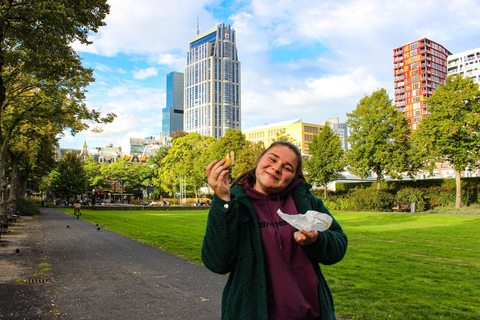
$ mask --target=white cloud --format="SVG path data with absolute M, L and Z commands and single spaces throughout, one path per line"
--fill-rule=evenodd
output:
M 158 70 L 155 68 L 154 67 L 150 67 L 145 69 L 137 70 L 133 72 L 135 80 L 136 79 L 138 79 L 142 80 L 152 76 L 156 76 L 158 74 Z
M 318 123 L 337 116 L 343 121 L 365 94 L 370 94 L 378 88 L 385 88 L 391 95 L 393 87 L 393 49 L 425 37 L 441 44 L 454 53 L 479 47 L 474 40 L 480 38 L 480 6 L 477 0 L 434 0 L 416 1 L 348 0 L 340 2 L 331 0 L 259 0 L 227 2 L 218 0 L 181 0 L 172 2 L 164 0 L 139 0 L 134 3 L 126 0 L 111 0 L 111 14 L 106 18 L 107 26 L 99 29 L 99 33 L 91 37 L 96 43 L 88 48 L 75 46 L 77 50 L 91 52 L 105 58 L 94 64 L 97 81 L 86 98 L 89 104 L 106 112 L 114 112 L 120 115 L 112 127 L 108 125 L 104 131 L 112 136 L 139 131 L 161 129 L 161 109 L 165 106 L 164 75 L 172 70 L 183 72 L 189 40 L 196 35 L 197 16 L 200 22 L 200 33 L 222 22 L 233 25 L 237 33 L 237 46 L 241 67 L 242 89 L 242 128 L 301 117 L 306 122 Z M 125 65 L 107 65 L 108 58 L 117 59 L 123 55 L 129 58 Z M 229 13 L 230 6 L 238 6 L 237 10 Z M 229 14 L 228 20 L 220 18 Z

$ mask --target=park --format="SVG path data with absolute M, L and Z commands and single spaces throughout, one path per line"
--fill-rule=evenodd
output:
M 356 212 L 332 212 L 350 239 L 346 257 L 338 264 L 333 266 L 321 266 L 334 295 L 337 315 L 345 319 L 478 319 L 480 312 L 478 260 L 480 262 L 480 236 L 478 232 L 480 225 L 480 215 L 456 215 Z M 82 210 L 82 218 L 94 224 L 178 256 L 191 263 L 201 265 L 200 250 L 205 229 L 208 210 L 177 210 L 173 209 L 157 211 L 110 211 Z M 73 215 L 73 209 L 61 209 L 67 213 Z

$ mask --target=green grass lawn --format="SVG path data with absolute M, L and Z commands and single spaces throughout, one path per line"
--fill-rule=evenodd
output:
M 338 212 L 334 214 L 349 238 L 349 246 L 347 254 L 341 262 L 332 266 L 321 266 L 333 293 L 338 315 L 352 319 L 399 319 L 403 320 L 426 319 L 480 319 L 480 216 L 406 214 L 354 213 Z M 147 211 L 98 211 L 82 209 L 81 218 L 147 244 L 178 255 L 194 263 L 201 264 L 200 252 L 208 211 Z M 73 214 L 73 209 L 64 209 L 68 214 Z

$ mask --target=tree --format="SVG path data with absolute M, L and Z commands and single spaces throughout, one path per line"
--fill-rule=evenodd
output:
M 346 141 L 350 143 L 350 148 L 346 153 L 348 167 L 351 172 L 358 175 L 364 179 L 368 177 L 373 173 L 376 174 L 377 186 L 378 191 L 381 187 L 381 182 L 386 176 L 390 176 L 394 178 L 401 178 L 403 173 L 407 173 L 411 175 L 415 172 L 416 168 L 412 167 L 409 161 L 409 147 L 408 137 L 410 130 L 404 115 L 396 110 L 385 89 L 379 89 L 370 96 L 365 95 L 365 97 L 361 99 L 352 113 L 347 114 L 348 118 L 346 122 L 349 128 L 349 135 Z
M 329 125 L 326 125 L 320 133 L 314 135 L 309 147 L 309 152 L 311 156 L 305 163 L 305 169 L 307 172 L 307 179 L 317 182 L 326 189 L 324 195 L 327 199 L 327 184 L 333 181 L 337 180 L 344 168 L 344 153 L 341 140 Z
M 104 117 L 97 111 L 88 109 L 83 102 L 85 95 L 85 87 L 94 80 L 92 76 L 93 70 L 84 68 L 79 57 L 70 45 L 76 41 L 85 44 L 91 43 L 87 37 L 90 32 L 97 32 L 109 10 L 109 5 L 103 0 L 68 1 L 64 0 L 54 1 L 48 0 L 28 1 L 10 0 L 0 2 L 0 175 L 0 187 L 6 186 L 5 172 L 8 146 L 16 128 L 27 123 L 38 125 L 46 118 L 60 131 L 68 129 L 74 134 L 89 127 L 86 122 L 101 124 L 113 121 L 115 114 L 108 114 Z M 4 214 L 6 209 L 4 201 L 0 214 Z
M 255 167 L 257 160 L 260 155 L 265 149 L 264 143 L 260 141 L 256 143 L 250 141 L 246 141 L 246 145 L 241 150 L 239 154 L 235 158 L 235 162 L 231 169 L 232 172 L 231 175 L 233 178 L 237 178 L 239 176 L 243 173 Z
M 161 162 L 167 153 L 166 149 L 162 147 L 161 149 L 157 151 L 155 155 L 148 158 L 146 165 L 143 166 L 140 172 L 140 178 L 142 182 L 143 187 L 147 189 L 148 198 L 149 196 L 148 190 L 152 188 L 154 184 L 154 180 L 158 175 L 161 164 Z M 164 190 L 159 189 L 155 192 L 162 194 Z
M 89 188 L 92 189 L 99 188 L 103 189 L 112 187 L 109 181 L 107 177 L 102 171 L 102 165 L 90 157 L 85 160 L 84 167 L 87 176 Z M 105 163 L 105 167 L 109 165 Z
M 228 152 L 235 151 L 235 161 L 236 163 L 240 154 L 247 144 L 246 136 L 239 130 L 229 129 L 220 139 L 213 144 L 210 150 L 210 155 L 208 161 L 204 163 L 203 174 L 205 177 L 205 182 L 206 180 L 205 169 L 209 162 L 215 159 L 221 160 L 225 157 Z M 229 172 L 230 178 L 235 178 L 232 171 Z
M 72 152 L 66 152 L 63 158 L 58 163 L 55 169 L 51 172 L 49 188 L 56 195 L 67 200 L 73 199 L 77 196 L 82 194 L 87 190 L 88 181 L 83 163 L 79 156 Z
M 273 139 L 272 137 L 272 143 L 278 141 L 282 141 L 291 142 L 292 144 L 296 144 L 296 140 L 289 134 L 287 134 L 285 133 L 285 129 L 283 129 L 281 133 L 276 133 L 276 135 Z
M 447 77 L 445 85 L 440 85 L 433 95 L 426 100 L 430 114 L 422 120 L 417 129 L 412 135 L 412 144 L 414 145 L 415 155 L 424 162 L 426 168 L 432 172 L 436 162 L 446 162 L 453 167 L 456 179 L 456 208 L 461 208 L 461 172 L 466 170 L 480 168 L 480 94 L 479 85 L 474 83 L 472 79 L 468 78 L 464 79 L 461 75 Z
M 13 208 L 18 209 L 18 200 L 20 195 L 25 194 L 28 180 L 37 180 L 46 175 L 55 165 L 55 148 L 57 144 L 56 136 L 58 132 L 51 124 L 47 123 L 41 128 L 31 124 L 27 124 L 17 127 L 11 139 L 7 149 L 10 169 L 10 183 L 11 187 L 10 198 Z
M 198 189 L 205 183 L 206 179 L 204 162 L 206 158 L 204 155 L 207 151 L 210 145 L 215 141 L 214 137 L 203 136 L 196 133 L 189 133 L 188 135 L 174 139 L 172 142 L 172 146 L 168 151 L 167 155 L 162 159 L 159 171 L 158 178 L 152 180 L 156 188 L 172 193 L 179 190 L 179 179 L 184 178 L 186 179 L 187 188 L 194 192 L 196 197 Z
M 140 171 L 143 165 L 140 163 L 132 163 L 128 161 L 128 157 L 124 157 L 118 161 L 112 163 L 108 165 L 102 165 L 100 168 L 100 172 L 105 176 L 107 180 L 114 184 L 114 189 L 120 191 L 123 199 L 123 192 L 132 190 L 142 187 L 142 181 L 139 179 Z

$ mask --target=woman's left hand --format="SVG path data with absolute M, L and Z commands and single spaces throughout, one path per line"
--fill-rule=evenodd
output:
M 318 236 L 318 231 L 314 230 L 311 231 L 301 230 L 294 233 L 294 237 L 295 241 L 301 245 L 308 245 L 314 243 Z

